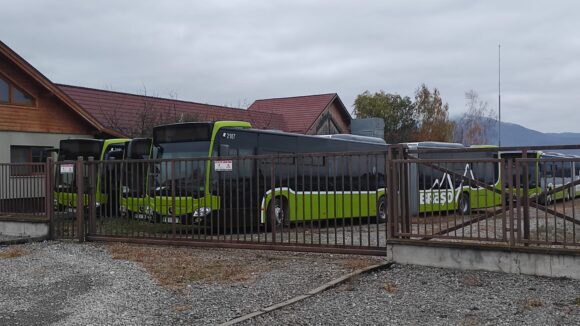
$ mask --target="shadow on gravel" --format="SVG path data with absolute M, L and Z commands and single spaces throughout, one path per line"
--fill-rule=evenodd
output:
M 63 311 L 66 307 L 66 303 L 75 302 L 74 298 L 89 292 L 93 287 L 92 281 L 88 275 L 75 275 L 62 280 L 45 285 L 39 284 L 31 284 L 27 286 L 17 286 L 9 284 L 0 286 L 1 292 L 10 294 L 10 301 L 19 306 L 6 313 L 5 309 L 0 309 L 0 325 L 46 325 L 57 322 L 65 318 L 70 314 Z

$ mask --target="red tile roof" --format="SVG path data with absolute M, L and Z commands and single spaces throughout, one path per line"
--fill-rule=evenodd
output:
M 284 118 L 286 122 L 286 131 L 301 133 L 306 133 L 311 127 L 324 110 L 336 100 L 345 113 L 348 120 L 350 120 L 350 116 L 346 109 L 335 92 L 330 94 L 326 94 L 292 97 L 256 100 L 248 109 L 248 111 L 268 113 L 269 114 L 281 114 Z
M 144 108 L 154 108 L 156 114 L 161 114 L 165 118 L 169 117 L 177 118 L 183 115 L 191 115 L 200 121 L 233 120 L 250 122 L 254 128 L 287 130 L 283 115 L 279 113 L 268 113 L 206 104 L 124 93 L 59 84 L 58 87 L 91 115 L 104 125 L 130 135 L 133 131 L 138 130 Z

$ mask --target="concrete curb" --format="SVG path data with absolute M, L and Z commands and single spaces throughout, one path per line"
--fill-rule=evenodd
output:
M 280 309 L 316 295 L 343 283 L 351 279 L 356 276 L 366 273 L 390 268 L 394 263 L 389 261 L 385 263 L 370 266 L 355 271 L 330 281 L 310 291 L 305 294 L 296 296 L 292 298 L 270 306 L 262 308 L 260 310 L 241 316 L 219 325 L 220 326 L 227 326 L 232 325 L 249 320 L 261 315 Z

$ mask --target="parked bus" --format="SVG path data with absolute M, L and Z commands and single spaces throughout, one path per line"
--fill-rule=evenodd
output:
M 580 188 L 578 185 L 549 194 L 540 196 L 541 193 L 555 189 L 580 179 L 580 175 L 579 170 L 580 164 L 575 164 L 574 160 L 574 156 L 560 153 L 536 151 L 528 151 L 527 158 L 534 160 L 528 161 L 527 166 L 528 193 L 530 198 L 535 198 L 539 196 L 538 201 L 543 204 L 548 204 L 556 200 L 568 200 L 576 197 L 577 192 Z M 500 154 L 503 159 L 512 159 L 512 183 L 515 188 L 517 185 L 517 174 L 515 160 L 523 157 L 522 152 L 502 152 Z M 519 178 L 520 192 L 522 191 L 525 180 L 524 164 L 520 164 Z
M 152 154 L 152 138 L 135 138 L 128 142 L 125 149 L 124 157 L 124 161 L 122 165 L 122 169 L 120 196 L 120 203 L 119 210 L 122 215 L 138 219 L 146 219 L 145 210 L 147 198 L 147 179 L 151 164 L 148 162 L 142 162 L 142 160 L 150 159 Z
M 148 210 L 152 218 L 161 222 L 227 226 L 253 225 L 258 221 L 263 225 L 274 219 L 277 224 L 287 225 L 291 222 L 366 216 L 376 216 L 385 204 L 385 153 L 369 156 L 333 156 L 284 157 L 283 154 L 376 151 L 386 151 L 386 144 L 382 139 L 367 137 L 351 137 L 347 135 L 321 137 L 253 129 L 245 122 L 220 121 L 212 123 L 181 123 L 155 127 L 153 133 L 153 143 L 157 150 L 156 159 L 181 159 L 176 161 L 160 161 L 155 168 L 150 195 L 152 199 Z M 267 158 L 243 159 L 253 155 L 283 155 L 277 159 Z M 182 160 L 186 158 L 209 158 L 232 157 L 224 160 Z M 269 206 L 275 201 L 275 207 Z
M 481 209 L 501 205 L 501 195 L 474 182 L 467 181 L 464 177 L 483 183 L 489 187 L 500 188 L 499 167 L 497 162 L 483 162 L 477 160 L 497 158 L 497 152 L 493 150 L 494 146 L 481 145 L 470 148 L 490 148 L 490 151 L 468 151 L 469 147 L 457 143 L 435 142 L 416 142 L 414 143 L 405 143 L 413 157 L 426 160 L 426 164 L 414 163 L 409 164 L 409 202 L 412 215 L 445 211 L 456 211 L 461 214 L 468 215 L 472 209 Z M 443 160 L 443 162 L 432 163 L 428 160 Z M 452 173 L 445 172 L 446 169 Z
M 77 208 L 76 200 L 77 195 L 75 165 L 74 161 L 79 157 L 83 157 L 83 160 L 88 160 L 89 157 L 93 157 L 97 161 L 103 161 L 123 158 L 124 148 L 129 139 L 118 138 L 120 139 L 69 139 L 60 141 L 56 172 L 54 202 L 55 208 L 59 211 L 75 212 Z M 118 192 L 119 186 L 115 171 L 112 171 L 108 165 L 98 165 L 96 176 L 96 206 L 99 213 L 106 211 L 112 212 L 117 209 L 118 201 Z M 88 185 L 88 170 L 85 168 L 83 172 L 85 179 L 85 185 Z M 88 196 L 85 195 L 84 201 L 84 205 L 88 205 Z

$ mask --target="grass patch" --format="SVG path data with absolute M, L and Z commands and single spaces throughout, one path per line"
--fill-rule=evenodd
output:
M 13 247 L 9 247 L 5 250 L 0 252 L 0 259 L 7 259 L 20 257 L 28 254 L 28 253 L 25 249 L 20 246 L 11 246 Z
M 541 307 L 543 306 L 543 302 L 540 299 L 536 298 L 530 298 L 532 299 L 527 299 L 525 303 L 525 307 L 530 309 L 535 308 Z
M 362 269 L 376 264 L 377 262 L 372 260 L 366 259 L 355 258 L 351 259 L 346 259 L 343 261 L 341 261 L 342 266 L 353 271 L 356 270 Z
M 479 277 L 475 275 L 467 275 L 463 278 L 462 282 L 463 284 L 468 286 L 477 287 L 482 286 L 482 283 Z
M 113 259 L 127 260 L 139 263 L 163 286 L 175 289 L 181 288 L 187 284 L 195 282 L 230 283 L 246 282 L 254 278 L 258 274 L 269 270 L 268 266 L 254 260 L 234 255 L 220 255 L 219 251 L 214 252 L 206 251 L 202 252 L 186 248 L 144 246 L 119 243 L 113 243 L 106 246 Z
M 389 281 L 385 283 L 384 283 L 383 287 L 388 293 L 393 294 L 397 292 L 398 291 L 398 287 L 397 286 L 394 282 Z

